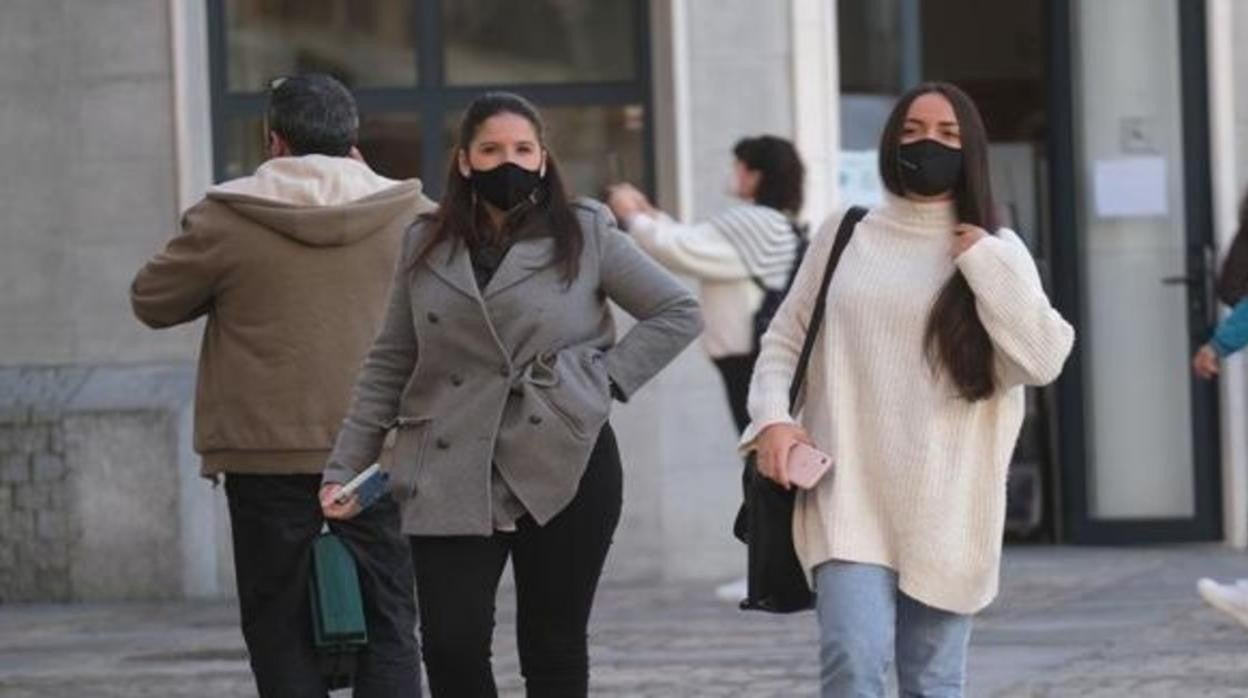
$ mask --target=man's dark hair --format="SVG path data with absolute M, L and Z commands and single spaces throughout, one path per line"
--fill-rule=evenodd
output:
M 355 101 L 349 90 L 334 77 L 323 74 L 303 74 L 282 79 L 270 92 L 268 115 L 268 128 L 284 140 L 294 155 L 321 154 L 331 156 L 346 156 L 357 141 L 359 118 Z

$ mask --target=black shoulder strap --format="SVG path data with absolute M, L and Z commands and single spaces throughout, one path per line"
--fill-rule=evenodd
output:
M 857 223 L 866 215 L 868 209 L 856 206 L 849 209 L 844 216 L 838 228 L 835 241 L 829 256 L 807 332 L 790 387 L 790 411 L 797 405 L 815 343 L 818 337 L 826 310 L 826 299 L 831 279 L 840 259 L 852 236 Z
M 784 289 L 786 293 L 792 286 L 799 268 L 809 247 L 809 239 L 807 233 L 807 225 L 795 221 L 791 221 L 791 229 L 798 241 L 797 248 L 792 265 L 787 276 Z

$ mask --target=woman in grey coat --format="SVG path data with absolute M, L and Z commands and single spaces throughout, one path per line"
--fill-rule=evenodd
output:
M 587 625 L 595 589 L 620 512 L 622 476 L 617 446 L 607 419 L 613 399 L 627 400 L 699 334 L 702 321 L 694 296 L 620 232 L 607 208 L 592 201 L 569 202 L 535 107 L 516 95 L 493 92 L 475 100 L 464 115 L 441 209 L 410 227 L 383 327 L 358 377 L 353 402 L 325 472 L 322 500 L 327 517 L 352 516 L 355 504 L 332 501 L 339 486 L 379 457 L 388 431 L 395 431 L 391 490 L 401 503 L 403 530 L 410 537 L 415 566 L 424 660 L 433 696 L 495 696 L 490 657 L 496 590 L 508 556 L 514 565 L 520 662 L 529 696 L 585 696 L 588 684 Z M 608 299 L 639 321 L 617 342 Z

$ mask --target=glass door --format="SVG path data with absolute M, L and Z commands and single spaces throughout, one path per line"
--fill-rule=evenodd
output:
M 1184 0 L 1066 0 L 1053 3 L 1051 33 L 1058 64 L 1055 112 L 1066 112 L 1054 123 L 1055 256 L 1059 302 L 1078 317 L 1080 340 L 1062 387 L 1061 419 L 1067 539 L 1086 544 L 1218 539 L 1221 533 L 1217 488 L 1218 439 L 1215 386 L 1193 379 L 1189 358 L 1208 335 L 1212 303 L 1209 281 L 1210 203 L 1203 3 Z

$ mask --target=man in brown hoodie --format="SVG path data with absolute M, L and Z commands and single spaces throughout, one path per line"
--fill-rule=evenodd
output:
M 253 175 L 221 184 L 184 214 L 181 232 L 137 274 L 130 293 L 135 314 L 148 326 L 161 329 L 207 316 L 200 357 L 196 401 L 195 448 L 203 457 L 203 475 L 215 479 L 223 473 L 231 520 L 242 627 L 260 696 L 323 697 L 327 692 L 313 644 L 308 586 L 311 544 L 323 525 L 318 494 L 323 467 L 347 408 L 354 377 L 378 329 L 405 228 L 433 204 L 423 196 L 419 180 L 393 181 L 373 173 L 355 151 L 358 116 L 351 93 L 331 76 L 307 75 L 288 78 L 272 89 L 268 113 L 269 159 Z M 420 694 L 410 551 L 400 532 L 397 506 L 387 495 L 354 520 L 330 522 L 357 560 L 369 641 L 358 657 L 354 696 L 406 698 Z

